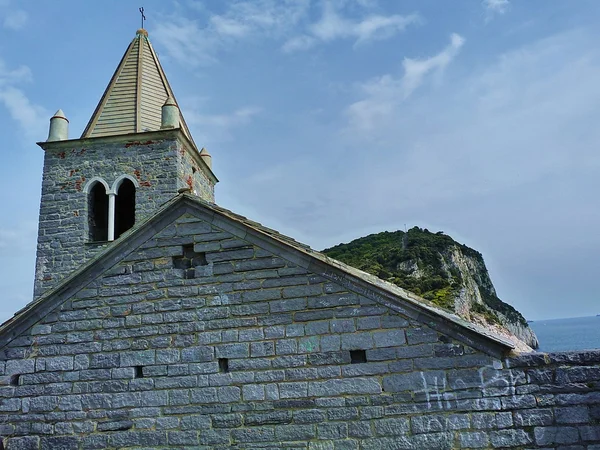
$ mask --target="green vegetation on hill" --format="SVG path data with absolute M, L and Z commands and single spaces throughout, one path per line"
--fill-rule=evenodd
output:
M 487 275 L 482 256 L 479 252 L 457 242 L 442 232 L 433 233 L 425 229 L 415 227 L 407 231 L 383 232 L 360 238 L 346 244 L 340 244 L 323 251 L 326 255 L 390 282 L 417 294 L 441 307 L 454 311 L 455 300 L 463 287 L 463 275 L 459 269 L 447 261 L 450 251 L 457 248 L 464 256 L 473 258 Z M 501 312 L 511 320 L 518 323 L 527 324 L 522 315 L 511 306 L 501 301 L 492 290 L 479 285 L 481 295 L 488 308 L 479 304 L 472 305 L 472 311 L 483 315 L 488 322 L 498 322 L 498 318 L 493 310 Z M 443 261 L 446 254 L 446 263 Z

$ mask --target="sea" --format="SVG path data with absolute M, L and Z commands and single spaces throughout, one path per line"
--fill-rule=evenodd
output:
M 533 321 L 532 320 L 529 324 L 538 337 L 539 345 L 538 351 L 545 352 L 554 352 L 583 350 L 600 349 L 600 316 L 586 317 Z

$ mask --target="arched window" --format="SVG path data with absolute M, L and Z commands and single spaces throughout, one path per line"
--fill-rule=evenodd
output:
M 100 181 L 95 181 L 89 190 L 88 205 L 88 211 L 89 237 L 91 241 L 104 241 L 108 240 L 108 231 L 109 203 L 106 188 Z
M 134 226 L 135 222 L 135 210 L 136 204 L 135 200 L 136 188 L 132 181 L 125 177 L 120 183 L 117 192 L 115 206 L 115 238 L 118 238 L 122 234 Z

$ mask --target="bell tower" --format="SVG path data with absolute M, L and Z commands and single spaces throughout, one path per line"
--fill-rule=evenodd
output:
M 218 181 L 212 170 L 211 157 L 205 149 L 199 150 L 192 137 L 145 29 L 139 29 L 128 47 L 82 135 L 79 139 L 68 139 L 68 121 L 61 109 L 51 118 L 48 140 L 37 144 L 45 151 L 38 237 L 34 298 L 38 297 L 107 246 L 184 189 L 209 202 L 214 202 L 214 186 Z

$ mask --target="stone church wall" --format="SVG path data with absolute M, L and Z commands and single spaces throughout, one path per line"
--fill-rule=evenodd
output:
M 122 262 L 97 278 L 0 352 L 0 433 L 6 449 L 79 449 L 127 448 L 274 449 L 278 448 L 352 450 L 487 448 L 539 448 L 600 449 L 600 352 L 526 356 L 499 361 L 371 301 L 205 222 L 185 215 L 125 257 Z

